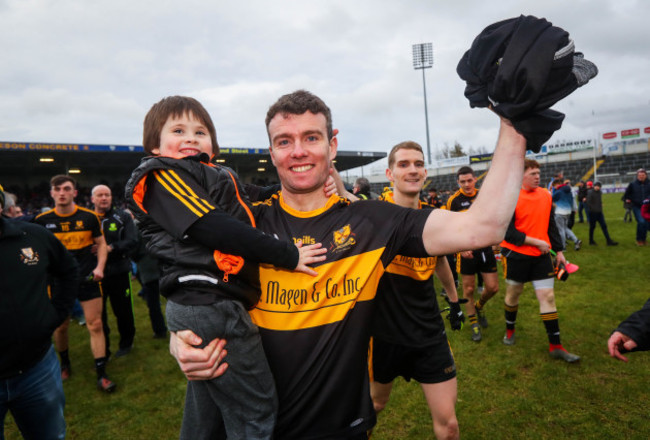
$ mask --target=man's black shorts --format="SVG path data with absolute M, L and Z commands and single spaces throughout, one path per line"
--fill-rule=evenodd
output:
M 553 263 L 550 254 L 536 256 L 529 256 L 519 255 L 515 258 L 507 257 L 502 258 L 504 270 L 504 278 L 521 283 L 552 278 L 555 276 L 555 272 Z
M 444 382 L 456 377 L 456 369 L 454 359 L 446 338 L 440 338 L 434 345 L 418 348 L 411 348 L 378 340 L 373 338 L 372 358 L 373 380 L 380 383 L 386 384 L 401 376 L 408 381 L 412 378 L 418 382 L 427 384 Z
M 102 298 L 102 293 L 100 283 L 90 281 L 92 282 L 82 282 L 79 287 L 78 294 L 77 296 L 80 302 L 91 300 L 97 298 Z
M 497 262 L 493 251 L 491 247 L 484 248 L 472 251 L 474 258 L 459 258 L 460 264 L 460 268 L 459 272 L 463 275 L 474 275 L 478 273 L 497 273 Z

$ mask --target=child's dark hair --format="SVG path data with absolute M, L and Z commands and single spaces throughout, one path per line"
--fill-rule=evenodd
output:
M 163 127 L 170 116 L 176 118 L 180 117 L 186 114 L 192 116 L 200 121 L 208 130 L 211 137 L 212 149 L 215 156 L 219 154 L 219 147 L 217 142 L 216 131 L 209 114 L 200 102 L 193 98 L 182 96 L 172 96 L 164 98 L 153 106 L 147 114 L 144 120 L 143 135 L 143 145 L 146 152 L 152 155 L 152 150 L 160 147 L 160 135 Z

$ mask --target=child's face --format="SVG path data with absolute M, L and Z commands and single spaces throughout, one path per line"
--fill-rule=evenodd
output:
M 201 153 L 207 153 L 211 158 L 213 154 L 211 137 L 208 130 L 203 123 L 193 117 L 195 116 L 186 113 L 179 117 L 170 116 L 162 128 L 160 136 L 160 146 L 152 150 L 152 154 L 179 159 Z

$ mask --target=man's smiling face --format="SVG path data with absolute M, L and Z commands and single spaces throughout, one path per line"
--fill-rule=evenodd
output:
M 269 123 L 268 130 L 271 143 L 270 150 L 272 161 L 276 168 L 284 190 L 297 194 L 302 194 L 321 190 L 329 174 L 331 161 L 336 156 L 337 144 L 336 136 L 329 141 L 327 137 L 326 119 L 323 114 L 314 114 L 308 111 L 299 115 L 277 113 Z

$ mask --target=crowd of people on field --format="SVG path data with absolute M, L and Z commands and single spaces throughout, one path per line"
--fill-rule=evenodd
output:
M 540 164 L 523 156 L 521 136 L 503 118 L 493 171 L 509 160 L 522 161 L 523 174 L 509 182 L 506 170 L 502 179 L 487 177 L 480 191 L 472 167 L 461 167 L 457 173 L 458 190 L 443 205 L 435 191 L 423 192 L 427 176 L 422 148 L 415 142 L 402 142 L 391 149 L 386 175 L 392 186 L 379 196 L 370 192 L 367 180 L 357 179 L 350 193 L 330 163 L 338 146 L 329 108 L 316 96 L 301 90 L 283 97 L 268 110 L 267 125 L 272 159 L 282 184 L 264 188 L 241 184 L 228 168 L 210 165 L 218 153 L 215 127 L 202 105 L 189 97 L 168 97 L 153 106 L 144 122 L 146 157 L 126 185 L 126 209 L 116 208 L 111 188 L 100 183 L 90 189 L 90 207 L 81 207 L 75 179 L 61 174 L 50 179 L 50 197 L 54 207 L 32 215 L 20 212 L 14 194 L 2 191 L 1 257 L 7 258 L 7 250 L 18 245 L 21 253 L 18 265 L 37 266 L 41 272 L 21 275 L 37 283 L 30 290 L 35 299 L 25 303 L 27 337 L 4 348 L 16 355 L 0 364 L 2 379 L 17 377 L 31 385 L 35 375 L 48 377 L 48 384 L 39 383 L 39 398 L 49 397 L 49 409 L 39 425 L 40 432 L 64 432 L 62 383 L 72 375 L 68 342 L 69 315 L 76 300 L 81 304 L 95 362 L 98 390 L 112 393 L 117 386 L 106 373 L 109 358 L 129 355 L 135 334 L 130 272 L 136 268 L 149 309 L 154 338 L 167 338 L 167 325 L 172 332 L 170 348 L 189 379 L 188 384 L 180 438 L 200 438 L 223 434 L 233 438 L 269 438 L 275 432 L 292 438 L 337 427 L 348 438 L 366 438 L 379 412 L 387 405 L 394 380 L 400 376 L 422 384 L 437 438 L 458 438 L 456 370 L 434 288 L 433 274 L 441 280 L 449 307 L 450 329 L 459 331 L 467 318 L 473 342 L 481 342 L 481 330 L 489 327 L 483 308 L 498 291 L 497 258 L 503 262 L 506 287 L 504 345 L 514 345 L 519 298 L 525 283 L 531 282 L 539 302 L 540 316 L 549 340 L 549 357 L 573 363 L 581 358 L 562 347 L 553 285 L 569 239 L 578 252 L 582 241 L 570 232 L 576 213 L 582 222 L 581 203 L 589 226 L 589 243 L 595 245 L 593 230 L 598 222 L 609 245 L 619 244 L 609 236 L 602 209 L 602 184 L 587 182 L 574 191 L 561 175 L 554 176 L 548 190 L 541 187 Z M 613 356 L 626 361 L 622 352 L 647 348 L 642 336 L 646 306 L 614 332 L 608 346 Z M 338 400 L 337 376 L 349 381 L 353 371 L 360 389 L 347 387 L 350 409 L 322 425 L 306 413 L 307 401 L 327 412 Z M 648 225 L 648 185 L 645 170 L 640 169 L 622 198 L 639 212 L 639 227 Z M 315 372 L 307 383 L 334 382 L 316 395 L 295 384 L 294 369 L 332 361 L 332 352 L 344 356 L 333 364 L 326 379 Z M 107 301 L 115 314 L 119 335 L 118 349 L 112 354 L 107 319 Z M 7 404 L 23 432 L 35 416 Z M 289 354 L 280 347 L 294 346 L 309 334 L 304 350 Z M 450 224 L 467 232 L 465 237 L 444 235 Z M 350 323 L 369 327 L 368 333 L 348 334 Z M 160 308 L 159 291 L 167 298 L 166 323 Z M 496 192 L 504 203 L 480 202 Z M 364 365 L 370 344 L 371 380 Z M 486 215 L 500 219 L 498 225 L 481 222 Z M 342 428 L 352 414 L 359 425 Z M 412 242 L 414 233 L 423 229 L 422 242 Z M 355 307 L 351 309 L 343 296 L 353 294 Z M 636 244 L 642 246 L 646 237 L 638 230 Z M 373 280 L 377 270 L 383 274 L 377 285 Z M 364 229 L 378 232 L 365 239 Z M 286 308 L 297 316 L 284 317 Z M 250 203 L 244 195 L 264 203 Z M 51 299 L 42 303 L 46 289 Z M 290 297 L 285 292 L 305 292 Z
M 428 203 L 420 199 L 428 175 L 421 145 L 407 140 L 390 148 L 386 176 L 392 186 L 381 194 L 372 194 L 367 181 L 358 180 L 349 192 L 333 165 L 339 142 L 330 109 L 320 97 L 302 89 L 282 96 L 270 106 L 264 118 L 271 159 L 281 183 L 267 187 L 242 184 L 233 171 L 214 162 L 219 153 L 215 124 L 201 102 L 187 96 L 169 96 L 152 105 L 143 122 L 143 145 L 147 155 L 129 177 L 124 194 L 126 210 L 115 206 L 112 187 L 99 183 L 81 195 L 72 176 L 53 175 L 48 188 L 53 208 L 20 216 L 14 198 L 0 190 L 0 333 L 12 336 L 0 338 L 0 416 L 10 410 L 21 433 L 28 438 L 65 438 L 63 382 L 72 376 L 68 338 L 69 317 L 77 299 L 83 309 L 99 391 L 112 394 L 118 386 L 107 374 L 109 358 L 130 355 L 135 337 L 130 271 L 134 260 L 147 296 L 154 338 L 169 338 L 170 350 L 187 379 L 180 439 L 368 439 L 389 398 L 396 378 L 420 382 L 430 411 L 433 431 L 437 439 L 459 439 L 460 429 L 456 415 L 457 371 L 443 319 L 456 332 L 469 320 L 471 340 L 479 344 L 488 325 L 484 309 L 499 289 L 497 261 L 501 259 L 505 281 L 503 344 L 516 350 L 519 303 L 525 284 L 531 284 L 539 305 L 539 316 L 548 339 L 548 357 L 573 364 L 581 359 L 563 346 L 553 283 L 565 277 L 567 239 L 578 252 L 583 242 L 571 231 L 572 214 L 586 208 L 590 244 L 595 246 L 594 229 L 599 224 L 609 246 L 618 245 L 609 235 L 602 210 L 602 185 L 595 181 L 581 199 L 560 174 L 545 189 L 538 161 L 525 157 L 527 149 L 538 149 L 562 121 L 549 107 L 597 74 L 595 66 L 576 54 L 566 32 L 532 16 L 497 23 L 478 37 L 459 65 L 459 75 L 469 83 L 465 94 L 473 107 L 489 107 L 498 115 L 497 141 L 490 168 L 481 185 L 471 167 L 461 167 L 456 174 L 458 189 L 443 203 L 433 191 Z M 536 75 L 524 76 L 530 57 L 496 58 L 509 69 L 489 98 L 486 94 L 495 62 L 480 55 L 506 49 L 513 31 L 523 39 L 540 26 L 546 37 L 530 42 L 536 61 L 546 55 L 549 66 L 568 62 L 580 72 L 557 68 L 551 88 Z M 650 348 L 649 303 L 619 326 L 607 343 L 612 356 L 626 361 L 625 352 Z M 623 196 L 637 219 L 636 245 L 646 246 L 648 181 L 642 168 Z M 494 96 L 508 86 L 545 90 L 545 97 L 517 94 L 518 105 L 502 105 Z M 120 342 L 112 353 L 106 310 L 109 302 L 116 318 Z M 440 311 L 433 275 L 443 284 L 449 312 Z M 160 310 L 159 293 L 167 299 L 165 321 Z

